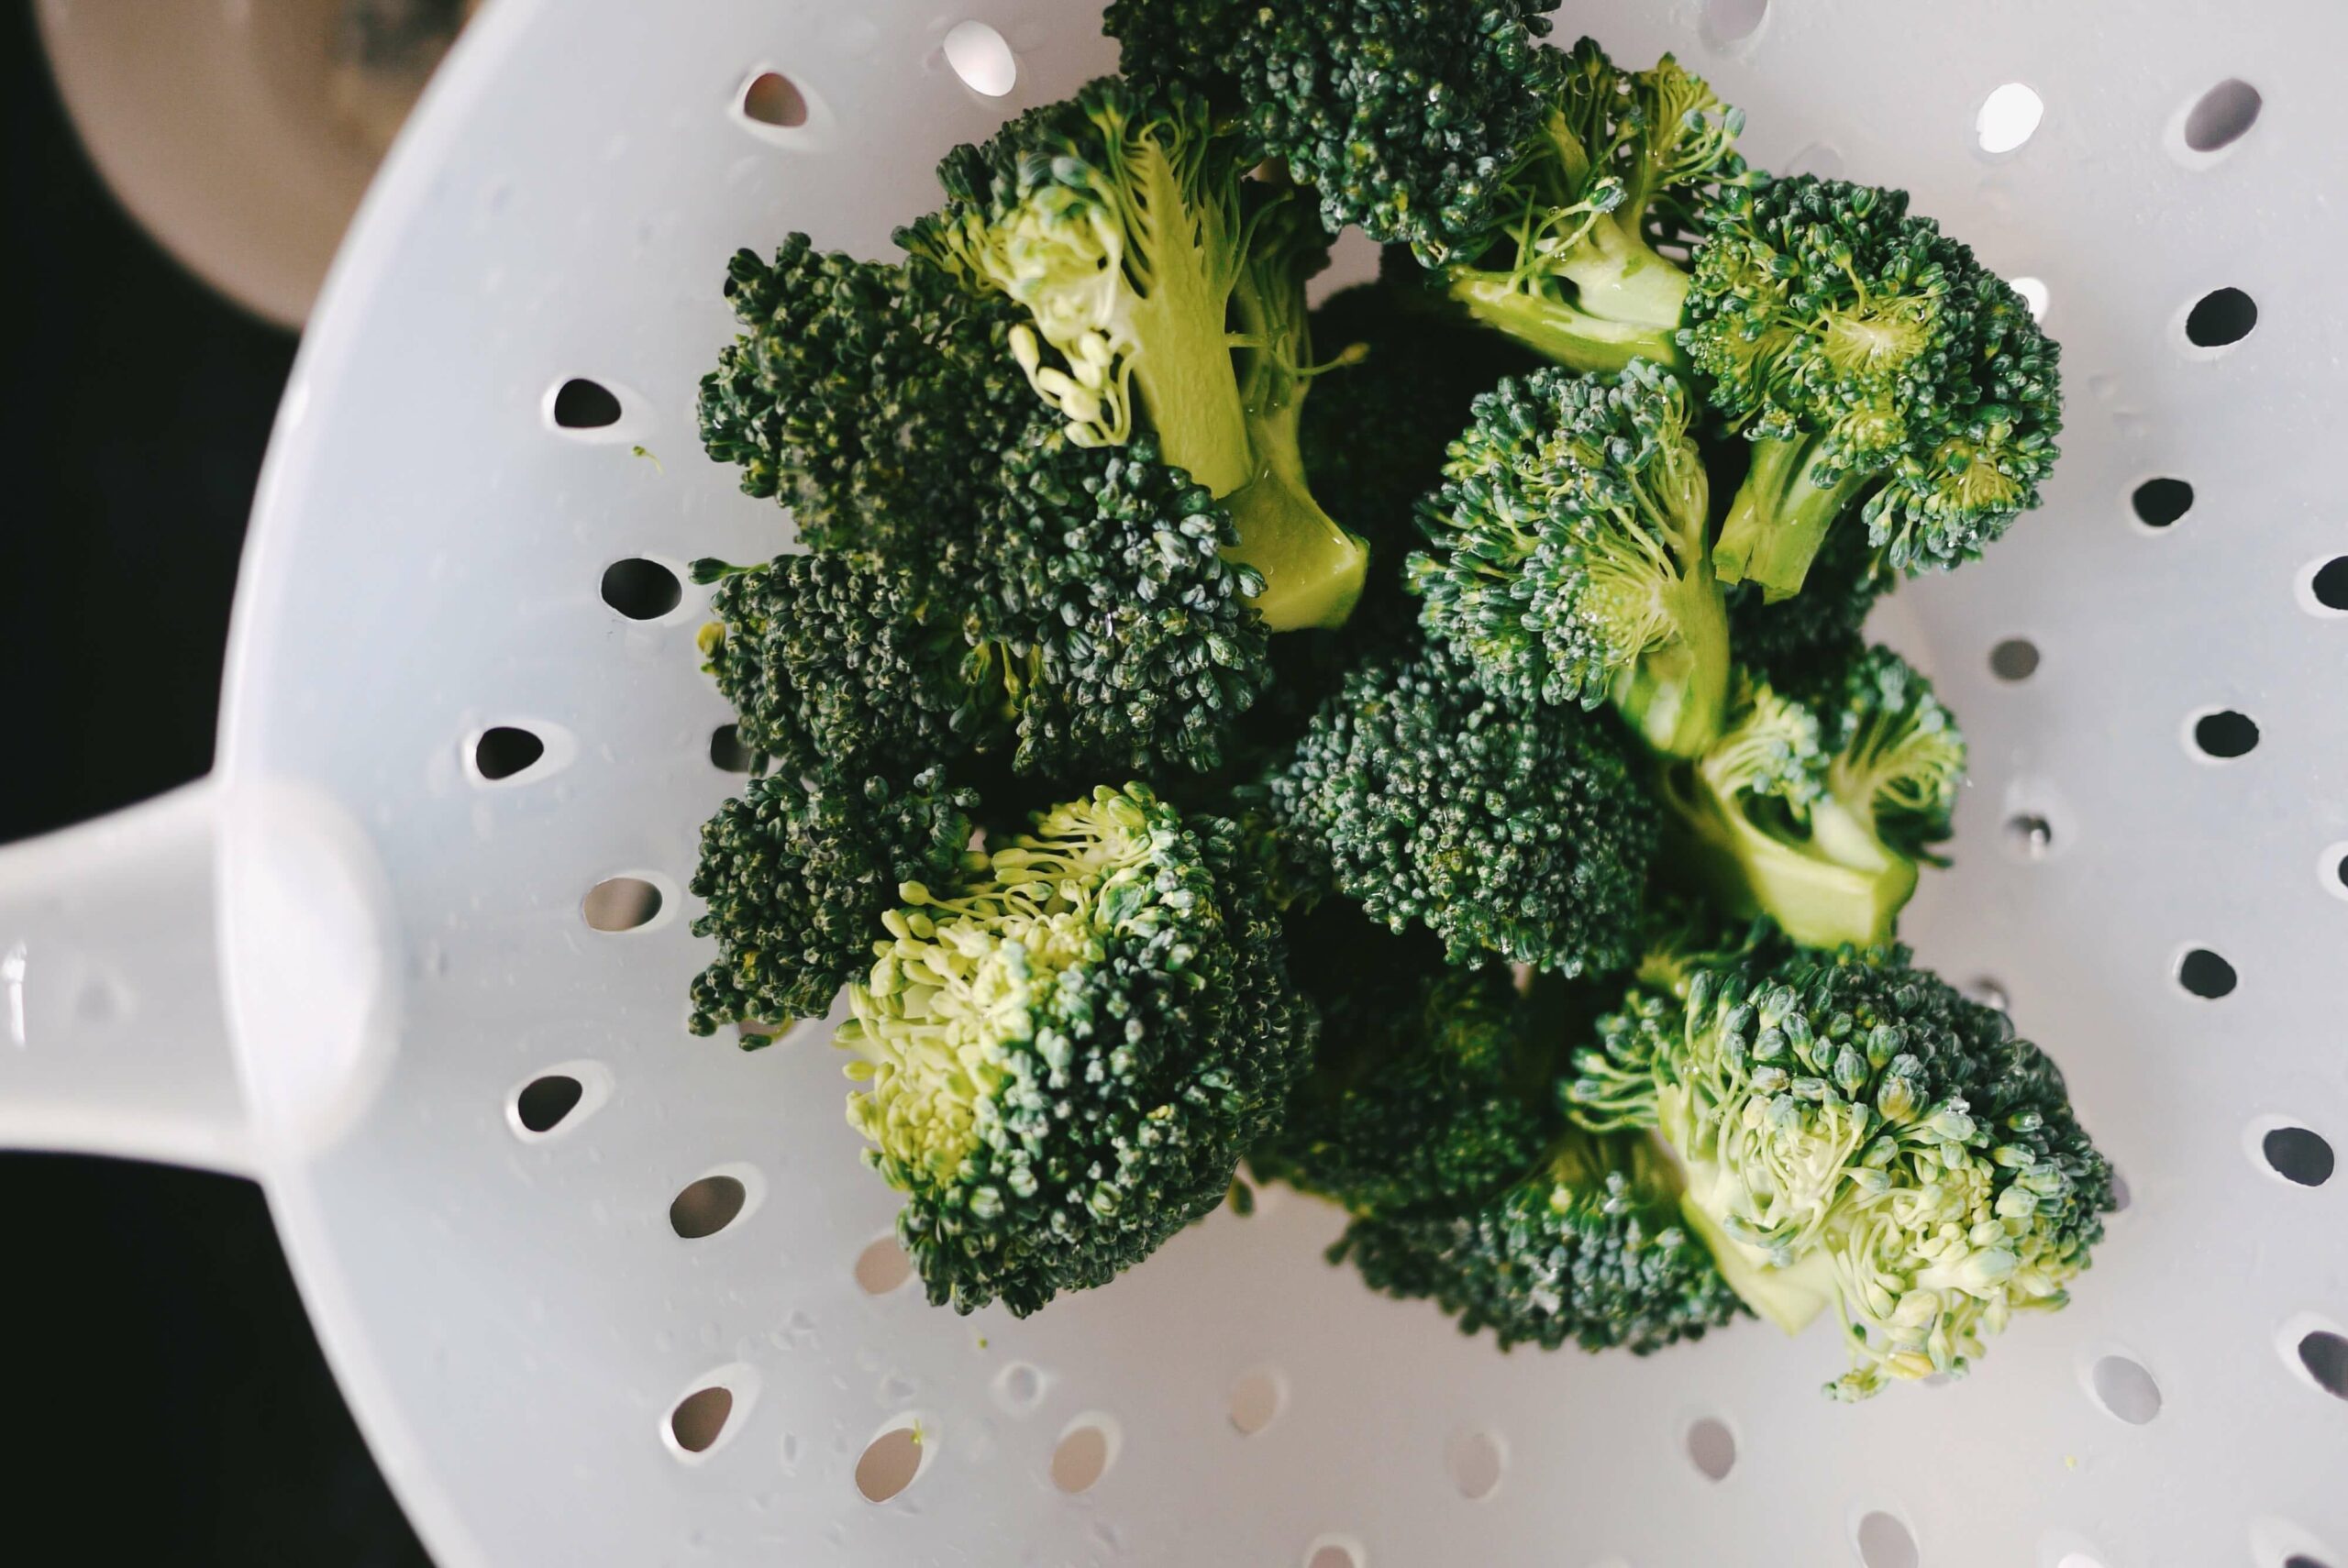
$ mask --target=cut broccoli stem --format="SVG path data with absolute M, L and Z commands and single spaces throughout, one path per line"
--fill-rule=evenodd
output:
M 1696 767 L 1681 764 L 1662 769 L 1659 791 L 1669 808 L 1666 814 L 1667 852 L 1698 877 L 1724 906 L 1740 915 L 1767 914 L 1796 943 L 1820 948 L 1877 944 L 1891 940 L 1897 916 L 1915 889 L 1919 872 L 1913 860 L 1887 853 L 1880 842 L 1831 797 L 1822 798 L 1811 807 L 1808 836 L 1797 840 L 1766 831 L 1703 782 Z
M 1361 594 L 1368 564 L 1368 547 L 1335 524 L 1279 466 L 1267 462 L 1253 480 L 1224 499 L 1239 536 L 1238 546 L 1225 554 L 1255 569 L 1266 582 L 1265 591 L 1248 600 L 1272 632 L 1343 625 Z
M 1787 1267 L 1773 1266 L 1766 1251 L 1729 1235 L 1690 1190 L 1680 1198 L 1680 1210 L 1690 1230 L 1706 1248 L 1718 1272 L 1740 1299 L 1759 1317 L 1789 1334 L 1797 1333 L 1840 1297 L 1831 1252 L 1818 1249 Z
M 1611 215 L 1594 223 L 1581 246 L 1559 268 L 1560 274 L 1575 285 L 1580 312 L 1604 322 L 1657 329 L 1668 337 L 1678 326 L 1690 280 L 1686 272 L 1656 253 Z
M 1760 585 L 1767 602 L 1778 602 L 1799 592 L 1828 531 L 1874 474 L 1861 468 L 1845 468 L 1833 483 L 1822 486 L 1814 480 L 1816 437 L 1797 436 L 1753 441 L 1750 469 L 1736 494 L 1712 553 L 1715 568 L 1723 582 L 1749 580 Z
M 1255 569 L 1267 585 L 1251 602 L 1271 631 L 1342 625 L 1359 597 L 1368 569 L 1368 547 L 1329 516 L 1311 493 L 1300 447 L 1301 404 L 1310 383 L 1301 367 L 1310 351 L 1301 271 L 1296 262 L 1298 212 L 1290 200 L 1258 215 L 1248 256 L 1232 294 L 1242 368 L 1235 384 L 1253 457 L 1252 478 L 1224 498 L 1239 538 L 1228 556 Z
M 1634 359 L 1647 359 L 1678 370 L 1686 364 L 1670 326 L 1603 319 L 1569 304 L 1524 291 L 1504 274 L 1461 270 L 1451 277 L 1445 291 L 1474 321 L 1510 337 L 1535 353 L 1577 370 L 1616 372 Z
M 1767 1249 L 1732 1234 L 1715 1216 L 1744 1209 L 1741 1161 L 1715 1146 L 1725 1132 L 1717 1117 L 1700 1118 L 1694 1089 L 1674 1085 L 1656 1090 L 1654 1134 L 1639 1137 L 1637 1163 L 1650 1188 L 1677 1192 L 1682 1216 L 1731 1289 L 1758 1316 L 1789 1334 L 1797 1333 L 1839 1297 L 1832 1256 L 1818 1248 L 1784 1267 Z
M 1731 679 L 1731 651 L 1725 606 L 1700 538 L 1689 552 L 1679 557 L 1690 564 L 1666 591 L 1670 619 L 1678 631 L 1676 640 L 1634 660 L 1618 678 L 1612 696 L 1616 707 L 1653 751 L 1673 757 L 1697 757 L 1721 735 Z M 1700 503 L 1695 518 L 1700 536 L 1703 524 Z

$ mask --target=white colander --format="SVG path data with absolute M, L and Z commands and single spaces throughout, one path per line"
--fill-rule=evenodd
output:
M 1974 742 L 1954 870 L 1930 878 L 1907 929 L 1952 979 L 1998 995 L 2066 1067 L 2080 1111 L 2132 1193 L 2066 1313 L 2016 1322 L 1964 1382 L 1840 1408 L 1818 1393 L 1842 1358 L 1825 1324 L 1792 1342 L 1755 1323 L 1650 1358 L 1496 1351 L 1322 1263 L 1336 1213 L 1275 1190 L 1251 1220 L 1217 1214 L 1128 1276 L 1023 1321 L 929 1309 L 880 1252 L 895 1201 L 857 1161 L 837 1057 L 814 1025 L 755 1056 L 684 1032 L 696 826 L 737 781 L 712 761 L 725 707 L 694 667 L 701 591 L 639 620 L 604 602 L 613 563 L 771 554 L 785 524 L 697 451 L 692 392 L 733 325 L 717 289 L 729 251 L 804 227 L 823 245 L 883 255 L 892 225 L 931 204 L 936 155 L 1113 63 L 1089 9 L 1041 0 L 980 0 L 972 14 L 902 0 L 501 0 L 464 39 L 369 198 L 328 287 L 282 409 L 244 572 L 217 771 L 176 797 L 0 856 L 0 1143 L 139 1154 L 248 1172 L 262 1180 L 318 1330 L 379 1461 L 444 1568 L 529 1564 L 1156 1564 L 1318 1568 L 2348 1566 L 2348 1204 L 2328 1149 L 2348 1143 L 2348 316 L 2341 307 L 2348 160 L 2337 95 L 2348 8 L 2322 0 L 2219 9 L 2201 0 L 1604 0 L 1562 19 L 1634 61 L 1674 49 L 1749 112 L 1754 160 L 1899 184 L 2005 273 L 2038 279 L 2070 387 L 2066 456 L 2044 507 L 1978 566 L 1901 591 L 1889 635 L 1930 664 Z M 619 933 L 590 926 L 589 890 L 617 877 L 658 889 L 659 913 Z M 493 726 L 537 736 L 535 765 L 485 780 L 476 743 Z M 566 428 L 554 403 L 574 378 L 616 397 L 615 423 Z M 911 1484 L 881 1502 L 877 1441 L 919 1459 Z

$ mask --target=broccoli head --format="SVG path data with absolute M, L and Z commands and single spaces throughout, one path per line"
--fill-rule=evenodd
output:
M 702 830 L 700 857 L 689 889 L 708 906 L 692 925 L 694 935 L 716 940 L 719 958 L 692 982 L 689 1029 L 708 1035 L 720 1024 L 822 1016 L 842 987 L 869 963 L 883 913 L 893 906 L 901 883 L 945 879 L 962 860 L 979 801 L 975 792 L 950 788 L 937 770 L 924 771 L 901 787 L 885 777 L 820 769 L 807 778 L 770 774 L 750 779 L 741 799 L 728 800 Z
M 1224 1199 L 1243 1151 L 1266 1134 L 1310 1057 L 1318 1021 L 1287 979 L 1279 934 L 1245 828 L 1221 818 L 1187 821 L 1137 783 L 1053 808 L 941 882 L 905 884 L 868 977 L 849 990 L 852 1017 L 837 1038 L 856 1055 L 848 1118 L 871 1143 L 868 1159 L 905 1198 L 897 1229 L 934 1301 L 968 1312 L 996 1299 L 1024 1317 L 1062 1291 L 1102 1285 Z
M 1801 175 L 1723 191 L 1709 210 L 1679 340 L 1711 387 L 1714 406 L 1752 442 L 1751 464 L 1713 552 L 1723 581 L 1754 580 L 1772 601 L 1797 592 L 1830 529 L 1856 504 L 1871 543 L 1892 568 L 1915 572 L 1969 560 L 2039 499 L 2038 486 L 2053 465 L 2061 417 L 2057 355 L 2013 290 L 1930 220 L 1909 214 L 1905 193 Z
M 1643 1132 L 1600 1136 L 1570 1127 L 1559 1132 L 1528 1174 L 1479 1202 L 1450 1212 L 1357 1217 L 1330 1253 L 1334 1262 L 1350 1259 L 1370 1286 L 1403 1298 L 1432 1298 L 1471 1333 L 1489 1328 L 1504 1349 L 1524 1342 L 1553 1350 L 1571 1342 L 1590 1352 L 1624 1345 L 1641 1355 L 1726 1324 L 1745 1309 L 1680 1211 L 1679 1179 L 1669 1157 Z
M 1421 933 L 1391 936 L 1346 905 L 1332 900 L 1289 922 L 1292 973 L 1322 1011 L 1323 1043 L 1312 1071 L 1300 1087 L 1277 1130 L 1248 1154 L 1258 1178 L 1283 1181 L 1333 1199 L 1355 1214 L 1448 1211 L 1475 1202 L 1513 1182 L 1537 1159 L 1556 1127 L 1546 1066 L 1520 1029 L 1519 999 L 1504 967 L 1448 968 L 1440 944 Z
M 1287 765 L 1268 781 L 1272 812 L 1306 875 L 1360 902 L 1369 914 L 1396 931 L 1422 925 L 1442 938 L 1456 965 L 1510 960 L 1567 975 L 1621 966 L 1632 954 L 1629 934 L 1658 833 L 1655 812 L 1634 776 L 1625 741 L 1607 722 L 1567 707 L 1510 705 L 1477 690 L 1462 665 L 1430 648 L 1412 657 L 1375 658 L 1354 669 L 1314 716 Z
M 1892 1381 L 1962 1373 L 2017 1309 L 2060 1308 L 2112 1207 L 2110 1167 L 2077 1123 L 2059 1070 L 2034 1046 L 2015 1037 L 2003 1013 L 1970 1001 L 1891 947 L 1789 957 L 1699 971 L 1681 1003 L 1646 996 L 1643 1009 L 1601 1033 L 1602 1048 L 1584 1053 L 1567 1097 L 1599 1127 L 1654 1127 L 1685 1173 L 1685 1216 L 1744 1302 L 1790 1332 L 1831 1303 L 1846 1325 L 1851 1366 L 1828 1390 L 1845 1400 L 1867 1397 Z
M 1007 741 L 1013 718 L 1002 679 L 993 679 L 968 644 L 958 617 L 934 613 L 917 577 L 869 556 L 784 555 L 761 567 L 740 568 L 710 559 L 694 563 L 695 580 L 718 584 L 711 603 L 715 618 L 700 634 L 704 667 L 736 711 L 741 742 L 755 756 L 775 758 L 792 773 L 835 758 L 925 766 L 961 751 L 986 752 Z
M 1505 174 L 1487 233 L 1437 267 L 1430 282 L 1468 316 L 1570 368 L 1611 372 L 1638 358 L 1677 368 L 1685 361 L 1677 336 L 1689 288 L 1689 274 L 1665 252 L 1689 244 L 1715 192 L 1745 177 L 1735 146 L 1743 117 L 1668 55 L 1645 71 L 1624 72 L 1586 38 L 1566 53 L 1541 56 L 1515 89 L 1538 98 L 1543 113 Z
M 1934 845 L 1945 840 L 1966 760 L 1964 737 L 1924 679 L 1888 649 L 1872 647 L 1804 671 L 1799 683 L 1780 690 L 1748 670 L 1740 670 L 1726 730 L 1703 757 L 1666 767 L 1658 783 L 1678 858 L 1733 910 L 1767 914 L 1798 943 L 1821 947 L 1888 942 Z
M 775 757 L 859 757 L 919 765 L 1010 747 L 1021 771 L 1217 766 L 1231 725 L 1269 682 L 1265 628 L 1242 598 L 1247 579 L 1219 553 L 1231 536 L 1227 518 L 1201 488 L 1156 458 L 1148 437 L 1123 448 L 1086 450 L 1047 428 L 1004 456 L 975 537 L 983 547 L 906 564 L 876 554 L 785 556 L 757 569 L 696 562 L 696 580 L 721 581 L 703 642 L 707 667 L 737 712 L 745 745 Z
M 744 249 L 731 262 L 725 291 L 744 330 L 701 384 L 700 414 L 703 441 L 711 458 L 740 467 L 742 489 L 789 507 L 802 542 L 819 552 L 872 548 L 912 561 L 969 543 L 980 499 L 992 488 L 1002 455 L 1037 417 L 1035 400 L 1006 348 L 1018 314 L 1002 301 L 972 295 L 934 267 L 867 261 L 817 250 L 805 234 L 792 234 L 768 263 Z
M 1113 0 L 1104 29 L 1122 42 L 1121 72 L 1156 88 L 1180 84 L 1244 119 L 1255 143 L 1317 196 L 1322 222 L 1333 231 L 1355 225 L 1381 243 L 1401 241 L 1436 256 L 1483 232 L 1516 147 L 1536 127 L 1541 105 L 1523 87 L 1542 54 L 1548 20 L 1529 0 L 1427 5 L 1422 0 L 1299 0 L 1274 6 L 1251 0 Z
M 1654 365 L 1637 360 L 1615 376 L 1581 375 L 1554 366 L 1506 382 L 1476 400 L 1474 423 L 1450 447 L 1442 484 L 1421 502 L 1419 516 L 1430 547 L 1411 557 L 1407 570 L 1428 635 L 1464 658 L 1481 685 L 1512 701 L 1596 704 L 1610 698 L 1651 746 L 1670 756 L 1696 756 L 1720 733 L 1729 679 L 1730 651 L 1725 609 L 1707 554 L 1708 482 L 1683 383 Z
M 1120 447 L 1148 431 L 1164 457 L 1228 507 L 1238 534 L 1230 552 L 1257 573 L 1253 602 L 1273 630 L 1342 623 L 1359 592 L 1367 551 L 1312 499 L 1295 447 L 1293 402 L 1303 393 L 1303 280 L 1325 261 L 1325 241 L 1308 220 L 1279 214 L 1295 197 L 1246 179 L 1257 157 L 1247 139 L 1214 119 L 1204 100 L 1177 86 L 1153 98 L 1115 79 L 1099 79 L 1067 101 L 1028 111 L 983 145 L 957 148 L 939 167 L 947 204 L 900 232 L 899 240 L 919 261 L 937 266 L 972 291 L 1008 300 L 1021 316 L 1005 339 L 1009 354 L 1079 447 Z M 1247 387 L 1234 349 L 1249 358 Z

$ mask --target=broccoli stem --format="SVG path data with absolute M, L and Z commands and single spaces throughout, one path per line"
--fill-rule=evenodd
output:
M 1196 203 L 1162 141 L 1152 138 L 1134 149 L 1129 163 L 1131 225 L 1146 238 L 1125 260 L 1135 276 L 1129 330 L 1131 342 L 1147 346 L 1130 359 L 1135 388 L 1167 462 L 1182 469 L 1220 500 L 1254 477 L 1244 405 L 1234 379 L 1230 350 L 1222 330 L 1235 283 L 1227 258 L 1234 239 L 1211 208 Z M 1202 234 L 1174 233 L 1189 215 L 1205 225 Z
M 1667 756 L 1692 758 L 1702 753 L 1721 735 L 1731 680 L 1730 640 L 1724 602 L 1699 538 L 1689 569 L 1670 592 L 1678 636 L 1667 646 L 1638 658 L 1619 676 L 1613 694 L 1614 704 L 1651 749 Z
M 1654 251 L 1637 234 L 1613 215 L 1600 218 L 1558 271 L 1575 285 L 1577 304 L 1582 313 L 1607 322 L 1659 329 L 1667 336 L 1678 326 L 1690 280 L 1687 273 Z
M 1846 944 L 1873 946 L 1891 940 L 1897 915 L 1915 890 L 1919 869 L 1907 856 L 1891 854 L 1831 795 L 1811 808 L 1807 834 L 1796 838 L 1794 827 L 1769 833 L 1703 781 L 1697 768 L 1682 764 L 1663 769 L 1658 791 L 1666 805 L 1667 848 L 1736 914 L 1766 913 L 1798 944 L 1832 949 Z
M 1560 301 L 1525 292 L 1502 274 L 1462 269 L 1450 275 L 1445 293 L 1476 322 L 1509 336 L 1534 352 L 1576 370 L 1617 372 L 1634 359 L 1646 359 L 1676 370 L 1686 364 L 1669 326 L 1604 319 Z
M 1658 1088 L 1656 1099 L 1656 1135 L 1645 1141 L 1671 1168 L 1682 1216 L 1734 1293 L 1759 1316 L 1789 1334 L 1797 1333 L 1839 1296 L 1826 1249 L 1816 1249 L 1789 1268 L 1774 1265 L 1767 1250 L 1732 1235 L 1714 1215 L 1736 1210 L 1746 1195 L 1738 1163 L 1720 1158 L 1700 1129 L 1695 1094 L 1683 1083 Z
M 1311 493 L 1300 444 L 1301 400 L 1310 384 L 1300 369 L 1310 350 L 1301 276 L 1290 252 L 1278 242 L 1275 224 L 1265 222 L 1232 293 L 1242 365 L 1235 383 L 1253 458 L 1251 477 L 1224 499 L 1238 535 L 1238 545 L 1225 554 L 1257 570 L 1266 586 L 1250 601 L 1272 632 L 1342 625 L 1350 615 L 1366 580 L 1368 547 L 1329 516 Z
M 1760 584 L 1767 602 L 1776 603 L 1799 592 L 1831 526 L 1872 476 L 1866 470 L 1847 467 L 1833 483 L 1822 486 L 1814 480 L 1816 437 L 1800 436 L 1752 441 L 1751 466 L 1733 502 L 1712 555 L 1716 570 L 1724 582 L 1748 580 Z

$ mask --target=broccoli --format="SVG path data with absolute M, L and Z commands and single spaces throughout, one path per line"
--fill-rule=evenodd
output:
M 1946 568 L 1973 558 L 2040 499 L 2038 486 L 2053 465 L 2061 414 L 2056 347 L 2040 332 L 2019 295 L 1929 219 L 1910 215 L 1905 193 L 1803 175 L 1722 191 L 1707 215 L 1707 234 L 1696 250 L 1680 343 L 1711 386 L 1713 406 L 1751 442 L 1751 467 L 1732 504 L 1713 551 L 1723 581 L 1754 580 L 1774 601 L 1797 592 L 1830 529 L 1858 502 L 1869 539 L 1892 568 L 1911 572 Z
M 947 785 L 937 769 L 918 773 L 903 788 L 878 774 L 860 778 L 825 767 L 807 778 L 770 774 L 750 779 L 743 798 L 727 801 L 702 830 L 700 856 L 689 890 L 708 907 L 692 924 L 694 935 L 716 940 L 719 956 L 692 984 L 689 1028 L 706 1036 L 723 1023 L 822 1016 L 845 983 L 869 963 L 874 936 L 902 882 L 944 880 L 963 859 L 979 796 Z M 766 1043 L 765 1037 L 745 1037 L 746 1047 Z
M 1311 1055 L 1318 1020 L 1288 979 L 1279 930 L 1246 826 L 1221 818 L 1188 819 L 1137 783 L 1051 808 L 1022 833 L 971 856 L 951 880 L 906 882 L 868 977 L 849 989 L 852 1017 L 836 1038 L 855 1054 L 848 1119 L 871 1143 L 867 1158 L 906 1199 L 897 1228 L 933 1302 L 968 1312 L 999 1298 L 1015 1316 L 1036 1311 L 1060 1291 L 1101 1286 L 1224 1200 L 1242 1153 L 1266 1134 Z
M 1431 283 L 1468 315 L 1567 367 L 1611 372 L 1638 358 L 1676 368 L 1686 362 L 1678 336 L 1690 277 L 1667 252 L 1685 249 L 1698 235 L 1714 192 L 1745 178 L 1735 143 L 1743 118 L 1667 54 L 1648 71 L 1623 72 L 1589 39 L 1568 52 L 1542 54 L 1507 91 L 1536 96 L 1544 114 L 1507 170 L 1489 232 L 1437 265 Z
M 1749 670 L 1740 670 L 1727 729 L 1701 758 L 1665 767 L 1658 781 L 1675 861 L 1698 875 L 1732 909 L 1767 914 L 1798 943 L 1819 947 L 1884 943 L 1916 885 L 1919 863 L 1936 863 L 1933 846 L 1944 840 L 1967 758 L 1963 735 L 1923 677 L 1889 650 L 1876 646 L 1812 668 L 1781 690 Z
M 1028 111 L 983 145 L 957 148 L 939 166 L 947 205 L 899 232 L 905 249 L 975 291 L 1007 297 L 1023 314 L 1006 338 L 1006 350 L 1079 447 L 1120 447 L 1148 431 L 1162 456 L 1228 507 L 1238 536 L 1229 551 L 1258 575 L 1251 601 L 1272 630 L 1341 624 L 1360 591 L 1367 551 L 1312 500 L 1295 446 L 1295 407 L 1308 367 L 1302 284 L 1326 260 L 1325 242 L 1308 219 L 1283 211 L 1296 197 L 1246 177 L 1259 158 L 1249 139 L 1215 121 L 1203 100 L 1178 87 L 1151 99 L 1115 79 L 1099 79 L 1068 101 Z
M 1450 447 L 1442 484 L 1421 503 L 1419 519 L 1432 548 L 1411 557 L 1407 571 L 1429 635 L 1463 657 L 1486 689 L 1512 701 L 1595 704 L 1611 698 L 1652 748 L 1678 757 L 1699 755 L 1720 733 L 1730 677 L 1727 614 L 1707 556 L 1709 480 L 1690 428 L 1689 398 L 1680 381 L 1651 364 L 1636 360 L 1616 376 L 1578 375 L 1554 366 L 1506 382 L 1476 400 L 1474 424 Z
M 1681 1214 L 1678 1176 L 1670 1160 L 1644 1132 L 1600 1136 L 1568 1127 L 1559 1131 L 1529 1174 L 1476 1205 L 1452 1212 L 1366 1216 L 1354 1220 L 1330 1253 L 1333 1261 L 1351 1260 L 1370 1286 L 1404 1298 L 1429 1297 L 1457 1318 L 1463 1333 L 1490 1328 L 1503 1349 L 1526 1342 L 1552 1350 L 1570 1342 L 1590 1352 L 1624 1345 L 1641 1355 L 1726 1324 L 1745 1309 Z
M 1436 255 L 1488 229 L 1513 150 L 1536 126 L 1541 105 L 1520 85 L 1545 55 L 1548 20 L 1530 0 L 1487 0 L 1428 5 L 1423 0 L 1290 0 L 1275 6 L 1254 0 L 1112 0 L 1103 28 L 1122 43 L 1120 70 L 1145 87 L 1185 87 L 1244 119 L 1255 141 L 1298 182 L 1315 188 L 1322 221 L 1332 231 L 1356 225 L 1379 242 L 1402 241 Z
M 1799 955 L 1698 972 L 1682 1004 L 1650 992 L 1581 1056 L 1567 1097 L 1594 1131 L 1656 1130 L 1685 1174 L 1684 1214 L 1737 1293 L 1759 1314 L 1792 1332 L 1831 1302 L 1846 1327 L 1851 1368 L 1828 1387 L 1840 1399 L 1866 1398 L 1891 1381 L 1962 1373 L 2016 1309 L 2060 1308 L 2112 1207 L 2110 1167 L 2077 1124 L 2059 1071 L 1996 1010 L 1969 1001 L 1932 974 L 1913 967 L 1904 947 Z
M 785 556 L 757 569 L 697 561 L 696 581 L 721 581 L 702 641 L 707 668 L 739 714 L 742 741 L 756 753 L 789 758 L 856 756 L 915 766 L 1012 746 L 1022 771 L 1173 765 L 1207 769 L 1221 761 L 1226 730 L 1270 680 L 1262 624 L 1241 602 L 1242 578 L 1218 553 L 1229 525 L 1202 490 L 1154 458 L 1149 441 L 1102 453 L 1076 447 L 1050 429 L 1004 458 L 978 549 L 902 566 L 880 555 Z
M 806 234 L 788 236 L 769 263 L 744 248 L 731 261 L 725 291 L 744 330 L 701 384 L 699 409 L 703 441 L 711 458 L 740 467 L 742 490 L 789 507 L 802 543 L 817 551 L 876 550 L 908 563 L 970 547 L 1003 457 L 1037 419 L 1035 398 L 1006 348 L 1018 314 L 1004 302 L 971 295 L 934 268 L 868 261 L 816 250 Z
M 1441 944 L 1423 933 L 1391 936 L 1348 906 L 1333 900 L 1289 922 L 1291 973 L 1321 1009 L 1324 1040 L 1312 1071 L 1301 1085 L 1276 1132 L 1248 1154 L 1250 1167 L 1260 1180 L 1279 1180 L 1333 1199 L 1356 1215 L 1445 1211 L 1478 1200 L 1512 1183 L 1535 1161 L 1556 1129 L 1546 1062 L 1520 1029 L 1518 996 L 1504 967 L 1446 968 Z
M 1659 831 L 1656 812 L 1634 775 L 1624 740 L 1608 722 L 1567 707 L 1516 708 L 1477 690 L 1459 664 L 1436 649 L 1375 658 L 1350 672 L 1297 743 L 1292 758 L 1268 780 L 1270 811 L 1304 877 L 1334 887 L 1396 932 L 1420 924 L 1442 938 L 1454 965 L 1509 960 L 1569 975 L 1620 966 L 1631 955 L 1628 933 Z
M 785 555 L 762 567 L 742 568 L 706 558 L 692 565 L 695 580 L 718 584 L 712 599 L 713 620 L 700 634 L 704 667 L 737 712 L 739 739 L 755 757 L 774 758 L 793 772 L 834 758 L 920 767 L 962 749 L 986 752 L 1004 743 L 1011 730 L 1010 685 L 969 646 L 958 621 L 931 624 L 923 586 L 914 575 L 869 556 Z

